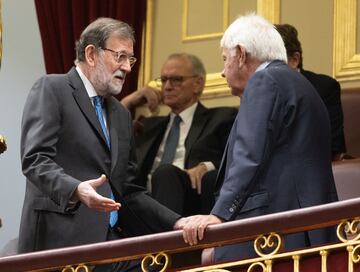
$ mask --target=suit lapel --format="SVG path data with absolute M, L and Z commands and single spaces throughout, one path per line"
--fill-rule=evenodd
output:
M 146 132 L 142 137 L 143 137 L 142 143 L 141 152 L 138 152 L 137 157 L 138 157 L 139 167 L 141 169 L 143 164 L 147 164 L 147 162 L 152 162 L 156 155 L 156 153 L 159 147 L 164 134 L 166 130 L 166 128 L 170 118 L 171 117 L 167 116 L 153 123 Z M 153 165 L 151 164 L 150 168 Z
M 93 106 L 88 95 L 84 85 L 74 67 L 69 71 L 68 75 L 70 83 L 74 89 L 73 95 L 80 109 L 83 113 L 86 118 L 96 131 L 98 135 L 102 140 L 103 144 L 107 146 L 105 137 L 102 131 L 101 126 L 98 120 Z
M 195 141 L 197 140 L 201 133 L 203 129 L 207 123 L 209 117 L 207 109 L 200 103 L 199 103 L 195 111 L 191 126 L 187 137 L 185 141 L 185 165 L 187 165 L 186 161 L 187 162 L 190 151 Z

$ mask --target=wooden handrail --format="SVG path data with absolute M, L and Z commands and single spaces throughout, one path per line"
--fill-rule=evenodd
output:
M 271 232 L 275 232 L 284 234 L 307 230 L 315 229 L 338 224 L 343 220 L 360 216 L 360 198 L 357 198 L 344 201 L 284 212 L 235 221 L 217 225 L 209 226 L 206 232 L 205 237 L 197 246 L 189 246 L 183 242 L 181 231 L 174 231 L 123 239 L 122 240 L 85 245 L 52 250 L 41 251 L 33 253 L 22 254 L 0 258 L 0 271 L 6 271 L 10 272 L 34 270 L 38 269 L 56 267 L 63 267 L 69 264 L 89 263 L 93 263 L 106 260 L 110 261 L 115 259 L 120 260 L 135 259 L 146 255 L 160 252 L 173 253 L 180 252 L 226 244 L 236 242 L 247 241 L 253 239 L 260 234 L 265 234 Z

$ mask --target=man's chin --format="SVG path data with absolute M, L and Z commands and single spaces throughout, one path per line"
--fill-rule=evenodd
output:
M 123 84 L 120 85 L 118 84 L 115 85 L 113 84 L 109 86 L 109 90 L 111 95 L 116 95 L 120 94 L 122 90 Z

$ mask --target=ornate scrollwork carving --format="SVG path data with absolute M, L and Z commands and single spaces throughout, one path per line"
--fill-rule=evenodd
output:
M 351 258 L 354 264 L 355 263 L 359 263 L 360 261 L 360 245 L 357 245 L 357 246 L 353 248 L 353 250 L 351 254 Z
M 62 272 L 88 272 L 90 271 L 88 267 L 87 266 L 83 264 L 80 264 L 75 268 L 70 265 L 68 265 L 62 269 Z
M 159 272 L 167 271 L 166 270 L 170 264 L 169 256 L 165 253 L 161 252 L 154 257 L 154 256 L 150 254 L 145 256 L 142 261 L 141 265 L 142 271 L 146 272 L 150 271 L 147 269 L 150 267 L 156 268 Z M 153 268 L 152 271 L 154 271 Z
M 0 136 L 0 154 L 4 152 L 5 150 L 6 152 L 7 147 L 5 138 L 1 135 Z
M 267 236 L 263 235 L 258 236 L 254 242 L 254 248 L 257 254 L 262 257 L 266 256 L 270 256 L 275 254 L 279 252 L 282 246 L 283 242 L 281 236 L 276 233 L 271 233 Z M 266 252 L 263 251 L 267 250 L 266 251 Z
M 356 241 L 360 239 L 360 230 L 358 226 L 360 222 L 360 218 L 356 218 L 351 221 L 345 220 L 340 223 L 337 228 L 337 235 L 340 240 L 341 241 L 345 243 L 346 242 L 351 242 Z
M 247 270 L 247 272 L 255 271 L 259 271 L 257 270 L 252 270 L 255 269 L 257 267 L 261 267 L 263 272 L 267 272 L 267 268 L 266 268 L 265 264 L 264 264 L 260 262 L 255 262 L 257 263 L 252 263 Z

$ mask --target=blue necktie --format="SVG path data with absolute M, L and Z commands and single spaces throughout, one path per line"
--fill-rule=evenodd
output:
M 164 152 L 161 160 L 160 165 L 165 164 L 171 164 L 173 161 L 175 156 L 176 150 L 178 144 L 180 132 L 180 123 L 182 120 L 180 116 L 176 115 L 174 119 L 165 143 Z
M 101 126 L 103 133 L 105 137 L 108 148 L 110 149 L 110 140 L 107 128 L 106 127 L 103 114 L 103 109 L 102 111 L 103 105 L 103 98 L 100 96 L 96 96 L 92 98 L 94 99 L 93 100 L 96 114 Z M 116 223 L 118 219 L 118 215 L 117 211 L 112 211 L 110 214 L 110 226 L 113 227 Z M 114 196 L 111 190 L 111 197 L 114 201 Z

